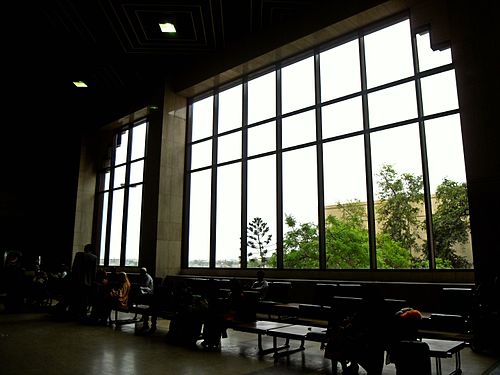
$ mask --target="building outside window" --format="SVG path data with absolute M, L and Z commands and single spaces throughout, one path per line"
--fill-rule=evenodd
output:
M 100 265 L 107 266 L 138 266 L 139 262 L 142 205 L 143 199 L 143 182 L 148 121 L 143 120 L 124 127 L 115 132 L 113 139 L 113 145 L 110 150 L 110 158 L 99 174 L 98 191 L 98 212 L 99 227 L 98 243 Z
M 450 49 L 432 50 L 428 30 L 411 31 L 409 18 L 399 18 L 355 33 L 250 75 L 191 100 L 190 130 L 187 150 L 190 163 L 187 167 L 189 185 L 188 204 L 189 224 L 188 267 L 267 267 L 285 269 L 409 269 L 472 268 L 472 260 L 465 169 L 455 73 Z

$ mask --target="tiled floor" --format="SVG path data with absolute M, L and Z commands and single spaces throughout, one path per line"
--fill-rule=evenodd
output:
M 228 337 L 222 340 L 222 348 L 220 352 L 206 352 L 201 349 L 195 350 L 174 346 L 165 342 L 165 337 L 169 322 L 165 320 L 160 321 L 158 330 L 152 336 L 139 336 L 135 334 L 134 325 L 125 325 L 117 328 L 83 325 L 73 321 L 66 322 L 54 321 L 47 313 L 4 314 L 0 313 L 0 374 L 5 375 L 62 375 L 66 374 L 79 375 L 105 374 L 162 375 L 239 374 L 266 375 L 289 374 L 332 374 L 331 362 L 324 359 L 318 343 L 306 341 L 306 350 L 280 359 L 275 364 L 271 354 L 260 358 L 257 354 L 257 335 L 229 330 Z M 498 358 L 491 356 L 477 354 L 467 348 L 462 351 L 462 368 L 464 374 L 475 375 L 486 375 L 497 374 Z M 443 363 L 443 374 L 448 374 L 455 364 L 453 359 L 445 359 Z M 387 365 L 384 369 L 384 375 L 396 374 L 394 365 Z M 269 337 L 264 337 L 264 346 L 273 344 Z M 366 374 L 363 370 L 359 374 Z

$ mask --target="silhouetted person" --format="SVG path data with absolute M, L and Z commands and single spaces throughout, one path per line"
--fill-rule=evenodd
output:
M 12 251 L 7 254 L 5 262 L 4 277 L 6 292 L 5 308 L 9 312 L 17 312 L 23 309 L 24 305 L 24 296 L 25 292 L 24 288 L 25 282 L 25 271 L 21 263 L 21 254 L 17 252 Z
M 95 250 L 93 244 L 86 244 L 83 251 L 76 253 L 71 272 L 71 278 L 73 291 L 72 292 L 73 302 L 72 311 L 78 319 L 85 319 L 87 316 L 87 309 L 90 303 L 92 294 L 92 289 L 94 285 L 98 263 L 98 259 L 95 254 Z
M 345 320 L 340 326 L 330 332 L 330 340 L 325 351 L 325 357 L 332 359 L 332 365 L 336 366 L 336 362 L 339 361 L 343 368 L 343 374 L 358 374 L 359 366 L 362 366 L 366 371 L 368 375 L 378 375 L 382 374 L 384 362 L 384 352 L 387 346 L 390 333 L 392 328 L 391 324 L 392 314 L 388 309 L 384 299 L 377 287 L 369 285 L 363 285 L 363 302 L 359 309 L 350 317 Z
M 145 267 L 140 268 L 140 273 L 138 283 L 141 290 L 142 294 L 153 294 L 154 290 L 154 283 L 153 279 Z
M 98 269 L 96 273 L 96 279 L 94 283 L 92 298 L 92 308 L 90 316 L 91 322 L 97 324 L 101 324 L 106 325 L 108 317 L 106 314 L 107 313 L 106 306 L 107 297 L 110 291 L 109 282 L 107 274 L 103 269 Z
M 140 273 L 138 281 L 139 291 L 138 289 L 139 294 L 137 298 L 140 304 L 146 305 L 150 307 L 142 313 L 142 319 L 143 323 L 142 330 L 143 331 L 150 329 L 149 322 L 153 307 L 154 303 L 154 281 L 150 274 L 148 273 L 146 268 L 142 267 L 140 270 Z
M 255 290 L 260 292 L 260 300 L 265 299 L 269 286 L 268 282 L 264 279 L 264 271 L 260 269 L 257 272 L 257 279 L 251 286 L 251 290 Z

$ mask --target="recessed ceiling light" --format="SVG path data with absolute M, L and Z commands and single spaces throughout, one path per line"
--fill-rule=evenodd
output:
M 176 33 L 176 29 L 174 25 L 172 23 L 168 22 L 163 22 L 165 23 L 159 23 L 160 28 L 163 33 Z
M 82 81 L 74 81 L 73 84 L 77 87 L 81 88 L 86 87 L 88 87 L 86 83 Z

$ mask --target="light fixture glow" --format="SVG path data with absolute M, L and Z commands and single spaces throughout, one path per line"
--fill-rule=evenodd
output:
M 88 87 L 86 83 L 82 81 L 74 81 L 73 84 L 77 87 L 81 88 L 86 87 Z
M 159 23 L 160 28 L 163 33 L 176 33 L 176 31 L 175 27 L 172 23 L 168 22 L 163 22 L 165 23 Z

